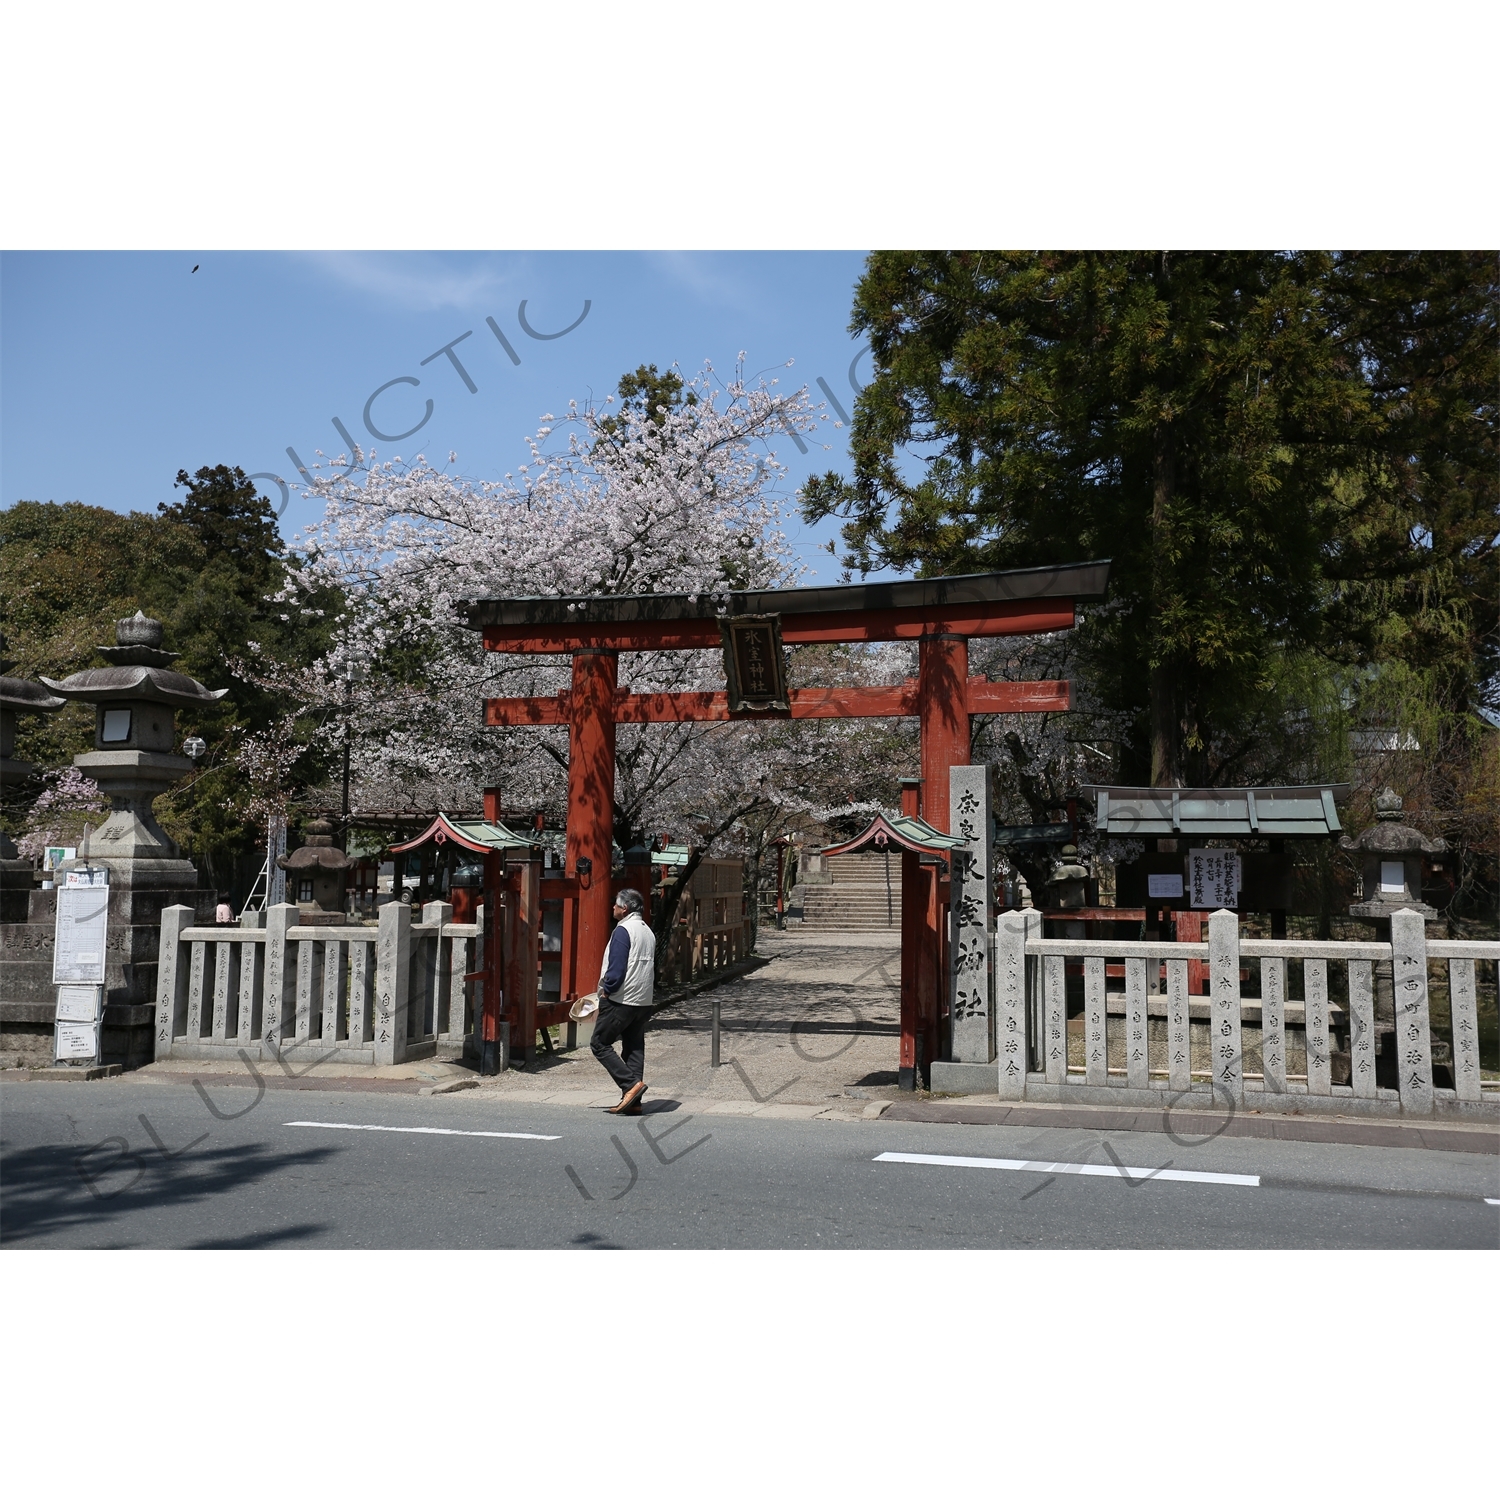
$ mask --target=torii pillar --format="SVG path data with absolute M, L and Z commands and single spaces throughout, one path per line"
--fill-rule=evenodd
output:
M 572 653 L 572 711 L 569 735 L 567 834 L 566 856 L 568 867 L 576 871 L 582 858 L 591 866 L 588 875 L 579 874 L 576 981 L 582 994 L 597 988 L 612 927 L 612 864 L 616 738 L 615 700 L 618 683 L 618 653 L 615 649 L 582 647 Z

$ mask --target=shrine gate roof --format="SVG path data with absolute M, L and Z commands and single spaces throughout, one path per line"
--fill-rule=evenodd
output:
M 890 848 L 920 854 L 947 854 L 953 850 L 968 847 L 967 839 L 943 833 L 920 817 L 901 813 L 880 813 L 862 832 L 844 843 L 827 846 L 819 852 L 824 858 L 857 852 L 868 847 L 880 849 Z
M 423 833 L 406 842 L 390 846 L 393 853 L 410 851 L 431 842 L 440 844 L 450 842 L 471 852 L 484 853 L 509 849 L 529 849 L 535 840 L 517 834 L 503 825 L 490 823 L 481 819 L 459 818 L 440 814 Z
M 680 620 L 713 620 L 722 615 L 780 614 L 785 615 L 942 608 L 960 605 L 1054 599 L 1079 601 L 1103 599 L 1111 563 L 1104 561 L 922 579 L 791 589 L 730 592 L 721 610 L 711 595 L 665 594 L 483 598 L 459 602 L 471 630 L 496 625 L 578 625 Z

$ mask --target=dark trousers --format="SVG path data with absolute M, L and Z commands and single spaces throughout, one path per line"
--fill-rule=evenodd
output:
M 635 1083 L 643 1081 L 645 1051 L 644 1038 L 653 1007 L 619 1004 L 606 997 L 602 997 L 590 1044 L 593 1055 L 603 1065 L 624 1092 Z M 614 1051 L 615 1042 L 620 1042 L 623 1057 Z

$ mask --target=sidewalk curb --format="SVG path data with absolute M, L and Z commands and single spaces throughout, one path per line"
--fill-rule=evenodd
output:
M 421 1096 L 432 1096 L 445 1095 L 480 1087 L 478 1077 L 452 1079 L 439 1083 L 418 1088 L 417 1093 Z
M 1124 1111 L 1090 1106 L 1052 1107 L 932 1103 L 898 1101 L 888 1106 L 882 1118 L 888 1121 L 1098 1130 L 1102 1132 L 1141 1132 L 1193 1138 L 1187 1144 L 1197 1145 L 1220 1136 L 1500 1155 L 1500 1133 L 1491 1128 L 1458 1129 L 1410 1122 L 1377 1122 L 1346 1117 L 1270 1116 L 1235 1113 L 1215 1129 L 1207 1128 L 1220 1117 L 1201 1111 L 1179 1112 L 1174 1119 L 1170 1111 Z

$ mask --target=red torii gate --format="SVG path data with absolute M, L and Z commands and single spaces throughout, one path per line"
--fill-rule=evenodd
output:
M 731 593 L 720 611 L 707 595 L 646 595 L 468 600 L 459 607 L 488 650 L 517 654 L 572 654 L 572 688 L 550 697 L 490 699 L 485 704 L 486 726 L 569 725 L 566 871 L 578 887 L 576 956 L 570 971 L 589 987 L 602 967 L 611 926 L 613 805 L 617 724 L 623 723 L 913 716 L 920 718 L 922 814 L 940 832 L 948 831 L 948 770 L 969 762 L 970 716 L 977 713 L 1053 712 L 1071 708 L 1071 685 L 1064 681 L 1003 683 L 968 676 L 969 638 L 1035 634 L 1072 628 L 1077 602 L 1103 598 L 1110 563 L 1098 562 L 909 581 Z M 628 694 L 618 690 L 618 653 L 719 648 L 724 642 L 721 621 L 744 617 L 775 617 L 785 644 L 918 641 L 918 679 L 889 687 L 791 690 L 787 709 L 731 710 L 728 693 Z M 498 1041 L 498 998 L 486 985 L 484 1042 Z

